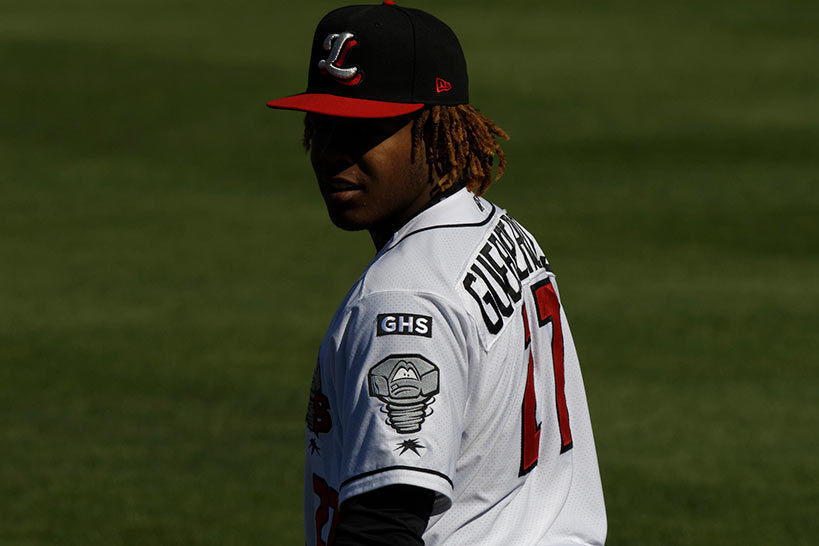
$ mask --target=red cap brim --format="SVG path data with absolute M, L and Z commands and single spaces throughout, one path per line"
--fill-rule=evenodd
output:
M 295 110 L 339 117 L 362 118 L 382 118 L 395 117 L 411 113 L 423 108 L 424 103 L 399 103 L 344 97 L 326 94 L 315 94 L 304 93 L 273 100 L 267 103 L 268 108 Z

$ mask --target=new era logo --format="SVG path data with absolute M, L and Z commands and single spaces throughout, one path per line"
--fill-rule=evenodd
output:
M 451 83 L 441 78 L 436 78 L 436 89 L 437 93 L 440 93 L 450 91 L 452 87 Z

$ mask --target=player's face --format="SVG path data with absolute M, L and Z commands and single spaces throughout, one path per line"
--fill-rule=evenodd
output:
M 427 204 L 431 197 L 434 185 L 430 183 L 426 163 L 422 154 L 413 162 L 411 158 L 413 116 L 381 119 L 353 119 L 307 114 L 314 128 L 311 151 L 311 162 L 331 219 L 335 225 L 347 230 L 369 229 L 377 248 L 383 246 L 391 235 Z

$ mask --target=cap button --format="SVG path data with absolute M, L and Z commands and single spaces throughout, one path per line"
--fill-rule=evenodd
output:
M 383 5 L 395 5 L 395 1 L 393 0 L 384 0 L 383 3 Z

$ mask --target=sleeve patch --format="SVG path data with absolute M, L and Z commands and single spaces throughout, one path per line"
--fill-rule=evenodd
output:
M 420 336 L 432 338 L 432 317 L 423 315 L 400 313 L 389 313 L 377 315 L 377 336 L 396 335 L 411 335 Z
M 413 434 L 419 432 L 424 421 L 432 412 L 431 406 L 435 400 L 434 396 L 439 393 L 439 368 L 421 355 L 390 355 L 371 368 L 368 375 L 369 395 L 384 403 L 381 411 L 387 414 L 386 423 L 400 434 Z
M 320 433 L 327 433 L 331 430 L 332 424 L 332 420 L 330 414 L 330 406 L 328 397 L 322 392 L 321 383 L 321 375 L 320 366 L 318 362 L 315 368 L 311 386 L 308 407 L 306 417 L 306 422 L 308 430 L 316 435 L 316 439 Z

